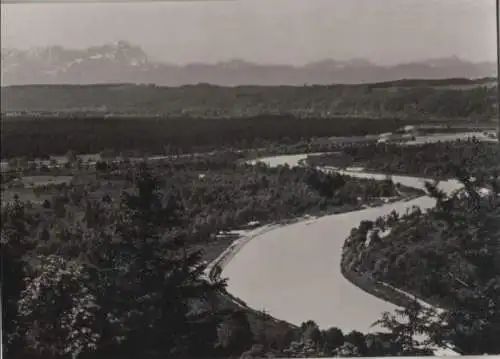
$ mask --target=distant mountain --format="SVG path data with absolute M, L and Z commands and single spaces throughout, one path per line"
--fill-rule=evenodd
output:
M 384 67 L 370 62 L 364 59 L 355 59 L 348 61 L 340 61 L 328 59 L 298 67 L 289 65 L 267 65 L 257 64 L 238 59 L 213 64 L 195 63 L 182 66 L 151 61 L 142 49 L 125 41 L 119 41 L 114 43 L 77 50 L 55 46 L 25 50 L 13 49 L 2 49 L 1 54 L 2 86 L 13 85 L 44 84 L 86 84 L 109 83 L 149 83 L 164 86 L 174 86 L 203 83 L 225 86 L 248 85 L 293 85 L 342 83 L 346 84 L 369 83 L 407 79 L 479 78 L 496 76 L 496 67 L 494 63 L 471 63 L 455 57 L 435 59 Z

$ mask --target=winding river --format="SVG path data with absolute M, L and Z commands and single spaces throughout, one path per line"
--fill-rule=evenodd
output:
M 394 210 L 401 213 L 417 204 L 424 210 L 434 206 L 435 202 L 431 197 L 423 196 L 410 201 L 400 201 L 374 208 L 306 220 L 290 225 L 279 227 L 252 238 L 223 268 L 222 276 L 228 279 L 228 291 L 233 295 L 243 300 L 251 307 L 258 310 L 264 309 L 272 316 L 298 325 L 307 320 L 313 320 L 322 328 L 334 326 L 341 328 L 345 332 L 356 330 L 366 333 L 384 311 L 392 311 L 397 307 L 365 292 L 352 284 L 343 277 L 340 270 L 340 264 L 343 244 L 353 227 L 357 226 L 362 220 L 373 220 Z M 259 160 L 274 166 L 282 164 L 295 165 L 308 155 L 297 155 L 263 158 Z M 391 176 L 394 182 L 418 188 L 424 188 L 424 180 L 417 178 L 401 176 Z M 461 188 L 457 181 L 447 181 L 440 184 L 440 188 L 448 192 Z M 387 176 L 357 172 L 342 171 L 343 173 L 359 177 L 383 179 Z

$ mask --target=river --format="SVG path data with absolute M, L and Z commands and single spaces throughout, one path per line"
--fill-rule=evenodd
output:
M 259 310 L 264 309 L 272 316 L 298 325 L 307 320 L 314 320 L 322 329 L 334 326 L 341 328 L 345 332 L 356 330 L 366 333 L 384 311 L 393 311 L 397 307 L 359 289 L 344 278 L 340 270 L 340 264 L 343 244 L 353 227 L 357 227 L 362 220 L 373 220 L 394 210 L 401 213 L 415 205 L 427 210 L 435 205 L 435 201 L 426 195 L 413 200 L 396 202 L 379 207 L 307 220 L 274 229 L 252 239 L 223 268 L 222 277 L 228 278 L 228 291 L 233 295 L 243 300 L 251 307 Z M 296 165 L 308 155 L 294 155 L 264 158 L 260 160 L 274 166 L 281 164 Z M 394 182 L 418 188 L 424 188 L 424 179 L 402 176 L 390 176 Z M 440 188 L 448 192 L 458 189 L 461 185 L 456 181 L 447 181 L 440 184 Z M 384 179 L 387 176 L 358 172 L 342 171 L 352 176 Z

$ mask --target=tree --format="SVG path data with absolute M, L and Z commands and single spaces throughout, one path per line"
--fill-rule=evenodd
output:
M 429 329 L 432 325 L 432 318 L 436 316 L 435 311 L 423 307 L 415 300 L 403 309 L 395 309 L 395 315 L 387 312 L 383 313 L 382 318 L 374 323 L 373 326 L 381 326 L 389 331 L 389 338 L 392 345 L 396 346 L 398 356 L 432 355 L 433 352 L 426 346 L 426 342 L 418 339 L 418 338 L 428 334 Z
M 431 333 L 433 339 L 437 344 L 452 343 L 463 355 L 500 354 L 500 345 L 495 338 L 500 337 L 500 244 L 498 239 L 500 234 L 500 201 L 497 190 L 499 181 L 498 173 L 494 173 L 490 176 L 483 174 L 473 176 L 479 179 L 474 183 L 468 178 L 472 177 L 461 170 L 459 177 L 464 185 L 466 195 L 457 201 L 456 196 L 446 200 L 451 203 L 456 205 L 449 210 L 455 230 L 454 235 L 446 240 L 454 251 L 470 269 L 459 274 L 461 278 L 457 276 L 452 277 L 458 288 L 451 292 L 448 307 L 440 316 L 441 322 L 438 330 Z M 488 186 L 487 178 L 491 178 L 490 185 L 493 191 L 482 197 L 476 188 Z
M 112 241 L 102 243 L 102 247 L 95 247 L 94 257 L 100 258 L 96 264 L 97 268 L 113 268 L 113 270 L 102 272 L 99 304 L 107 318 L 102 334 L 101 343 L 107 345 L 106 352 L 111 351 L 125 358 L 143 356 L 154 358 L 174 355 L 187 355 L 202 344 L 192 342 L 193 334 L 209 320 L 206 312 L 192 312 L 192 300 L 209 300 L 210 296 L 223 286 L 224 282 L 208 283 L 200 278 L 205 268 L 201 261 L 201 253 L 197 251 L 188 252 L 184 244 L 187 236 L 181 198 L 176 190 L 172 188 L 164 197 L 160 196 L 158 183 L 143 163 L 137 172 L 134 191 L 130 193 L 124 191 L 116 220 L 113 225 L 114 233 Z M 216 324 L 211 329 L 214 337 L 216 333 Z
M 342 332 L 339 328 L 333 327 L 328 329 L 323 332 L 323 336 L 324 342 L 322 351 L 327 355 L 333 355 L 335 349 L 336 349 L 344 344 L 345 340 L 344 336 Z
M 218 329 L 218 345 L 226 354 L 237 353 L 241 353 L 250 348 L 253 343 L 253 335 L 245 312 L 240 310 L 230 313 L 225 320 L 223 320 Z
M 92 282 L 88 270 L 80 263 L 53 255 L 31 259 L 34 263 L 30 267 L 31 274 L 18 302 L 19 322 L 19 328 L 24 334 L 29 348 L 40 357 L 64 358 L 85 356 L 93 352 L 99 339 L 98 323 L 96 317 L 99 307 L 96 302 L 96 297 L 90 286 Z
M 367 349 L 365 340 L 365 336 L 360 332 L 356 331 L 353 331 L 344 336 L 345 343 L 346 342 L 347 342 L 353 345 L 357 348 L 357 353 L 358 351 L 361 356 L 366 356 L 367 354 Z
M 5 354 L 15 356 L 20 356 L 24 351 L 24 337 L 23 333 L 19 331 L 18 301 L 25 286 L 24 280 L 26 267 L 25 256 L 35 245 L 30 239 L 30 217 L 26 212 L 25 206 L 20 201 L 16 195 L 14 201 L 6 204 L 2 211 L 0 259 L 1 257 L 2 299 L 2 312 L 3 316 L 2 321 L 3 326 L 2 331 Z
M 298 341 L 292 341 L 288 348 L 284 349 L 284 353 L 288 356 L 294 358 L 320 357 L 324 354 L 319 351 L 316 343 L 309 339 L 302 339 Z
M 413 355 L 431 353 L 431 347 L 448 347 L 464 355 L 500 354 L 500 347 L 496 338 L 500 337 L 500 283 L 498 279 L 500 271 L 500 199 L 498 195 L 499 173 L 490 171 L 473 175 L 458 168 L 457 176 L 463 185 L 463 189 L 450 195 L 438 189 L 436 183 L 427 184 L 428 194 L 437 201 L 436 207 L 426 212 L 414 210 L 399 218 L 393 215 L 387 217 L 386 223 L 392 222 L 390 235 L 375 248 L 366 249 L 346 247 L 349 255 L 362 255 L 356 266 L 362 271 L 366 271 L 377 280 L 391 284 L 443 308 L 439 311 L 422 306 L 416 301 L 394 315 L 386 313 L 378 324 L 382 324 L 389 332 L 393 355 Z
M 375 334 L 368 334 L 365 339 L 366 343 L 368 356 L 396 356 L 399 351 L 397 347 L 395 351 L 394 345 L 390 337 L 390 334 L 384 333 L 377 333 Z
M 345 343 L 334 351 L 334 356 L 341 357 L 360 357 L 362 356 L 358 349 L 354 344 L 347 342 L 345 342 Z
M 483 287 L 464 289 L 459 293 L 454 307 L 440 314 L 441 324 L 431 333 L 433 341 L 441 345 L 452 343 L 454 347 L 458 351 L 464 355 L 473 355 L 496 354 L 500 353 L 500 345 L 498 341 L 500 334 L 500 280 L 498 277 L 491 280 Z
M 262 358 L 266 357 L 266 352 L 264 346 L 260 344 L 254 344 L 249 350 L 244 352 L 240 357 L 240 359 L 251 359 Z
M 95 163 L 95 167 L 98 172 L 105 172 L 107 171 L 109 166 L 108 165 L 105 161 L 98 161 Z

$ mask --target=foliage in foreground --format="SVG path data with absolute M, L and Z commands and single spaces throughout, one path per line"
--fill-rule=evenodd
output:
M 98 201 L 81 201 L 87 195 L 61 188 L 66 200 L 60 201 L 56 196 L 43 213 L 18 201 L 6 206 L 2 214 L 2 250 L 4 287 L 5 341 L 9 356 L 67 358 L 76 355 L 80 358 L 193 357 L 215 357 L 272 355 L 294 357 L 313 356 L 367 356 L 428 354 L 429 346 L 422 348 L 413 341 L 413 333 L 426 333 L 434 344 L 451 343 L 465 353 L 498 353 L 494 339 L 498 333 L 498 230 L 498 197 L 490 196 L 482 197 L 468 185 L 467 197 L 448 198 L 433 187 L 428 188 L 438 200 L 438 207 L 427 216 L 415 210 L 405 218 L 418 225 L 413 231 L 397 218 L 377 221 L 380 225 L 401 228 L 404 240 L 393 237 L 394 246 L 400 243 L 403 249 L 411 249 L 422 243 L 427 252 L 391 249 L 402 259 L 395 261 L 408 267 L 398 267 L 402 282 L 387 281 L 418 295 L 418 289 L 405 287 L 419 283 L 408 279 L 408 273 L 419 278 L 431 268 L 436 268 L 438 274 L 425 283 L 441 280 L 444 269 L 456 276 L 460 285 L 447 288 L 449 306 L 436 323 L 419 307 L 409 308 L 406 314 L 412 324 L 400 323 L 399 319 L 386 314 L 381 323 L 391 330 L 388 334 L 343 333 L 335 328 L 321 331 L 313 321 L 269 336 L 270 323 L 257 328 L 250 326 L 248 312 L 222 309 L 218 300 L 225 283 L 211 284 L 204 280 L 202 254 L 188 245 L 192 240 L 208 242 L 210 234 L 221 228 L 210 220 L 203 231 L 191 222 L 192 217 L 205 218 L 204 208 L 209 204 L 214 208 L 223 207 L 232 196 L 227 196 L 234 170 L 208 173 L 201 182 L 198 175 L 184 173 L 174 181 L 166 181 L 162 189 L 150 172 L 142 168 L 131 177 L 133 185 L 124 189 L 119 199 L 102 192 Z M 283 167 L 271 170 L 262 165 L 237 169 L 250 177 L 237 191 L 245 194 L 239 200 L 247 200 L 263 187 L 270 195 L 278 184 L 286 187 L 292 183 L 314 190 L 327 198 L 332 187 L 342 191 L 335 183 L 346 178 L 322 175 L 313 171 Z M 60 203 L 82 204 L 86 211 L 81 218 L 72 218 Z M 436 267 L 436 262 L 430 262 L 433 252 L 442 253 L 441 265 L 451 254 L 458 257 L 447 267 Z M 175 181 L 187 186 L 198 183 L 197 196 L 186 202 L 186 187 L 176 186 Z M 384 268 L 394 266 L 392 251 L 381 257 L 375 252 L 376 258 L 388 258 Z M 58 224 L 48 228 L 43 226 L 48 215 Z M 414 271 L 411 266 L 420 261 L 428 268 Z M 270 203 L 262 198 L 249 207 L 254 215 L 258 203 Z M 374 248 L 384 248 L 374 237 Z M 492 181 L 492 189 L 498 192 L 498 184 Z M 422 230 L 420 223 L 432 224 Z M 113 181 L 113 173 L 107 173 L 108 179 Z M 370 190 L 387 190 L 382 186 Z M 368 249 L 361 257 L 369 257 Z M 338 198 L 337 191 L 330 198 Z
M 210 284 L 201 278 L 204 269 L 200 252 L 187 252 L 184 246 L 183 217 L 178 194 L 173 191 L 160 198 L 156 181 L 143 169 L 138 172 L 136 193 L 124 193 L 120 201 L 121 212 L 109 214 L 113 217 L 112 227 L 89 228 L 83 223 L 68 233 L 59 233 L 39 244 L 23 235 L 28 219 L 21 203 L 17 202 L 7 207 L 2 228 L 2 254 L 4 265 L 12 273 L 2 273 L 6 279 L 4 294 L 7 299 L 5 309 L 14 324 L 8 325 L 6 341 L 7 355 L 29 357 L 69 357 L 76 354 L 80 357 L 133 357 L 203 356 L 216 334 L 217 311 L 212 310 L 210 301 L 216 291 L 222 288 L 223 283 Z M 61 240 L 62 248 L 56 249 L 54 243 Z
M 443 309 L 429 314 L 430 309 L 420 305 L 414 305 L 411 324 L 398 325 L 401 330 L 417 330 L 428 337 L 430 343 L 441 346 L 450 345 L 464 355 L 499 354 L 500 320 L 500 179 L 497 173 L 479 176 L 473 181 L 470 175 L 459 171 L 459 177 L 464 186 L 463 190 L 448 196 L 433 184 L 427 184 L 429 194 L 438 201 L 436 207 L 425 213 L 417 208 L 400 217 L 395 213 L 374 222 L 366 222 L 352 232 L 344 247 L 342 266 L 368 276 L 375 282 L 387 283 Z M 383 321 L 393 332 L 398 320 L 386 313 Z M 388 230 L 389 234 L 380 237 L 379 232 Z
M 398 188 L 388 181 L 381 183 L 332 174 L 327 175 L 311 169 L 282 167 L 274 169 L 261 164 L 254 166 L 238 166 L 215 159 L 207 162 L 186 159 L 147 170 L 141 166 L 135 172 L 130 165 L 98 169 L 96 173 L 74 179 L 72 183 L 35 189 L 52 194 L 40 205 L 15 200 L 5 205 L 2 214 L 2 249 L 4 286 L 5 342 L 9 356 L 63 358 L 75 355 L 80 358 L 188 357 L 225 357 L 258 351 L 278 356 L 309 352 L 333 354 L 335 350 L 357 353 L 365 339 L 343 340 L 344 334 L 338 330 L 322 331 L 313 323 L 307 324 L 313 339 L 302 333 L 307 329 L 278 324 L 274 319 L 256 321 L 251 311 L 243 311 L 223 296 L 224 282 L 209 284 L 204 274 L 203 253 L 196 249 L 214 242 L 213 234 L 236 227 L 251 220 L 276 220 L 296 217 L 322 204 L 326 207 L 352 206 L 375 197 L 398 195 Z M 167 179 L 161 183 L 155 180 L 161 176 Z

